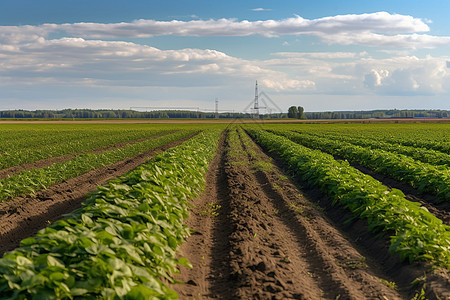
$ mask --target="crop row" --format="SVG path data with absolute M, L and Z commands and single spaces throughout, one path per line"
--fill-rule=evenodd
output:
M 436 141 L 427 139 L 425 140 L 414 138 L 411 136 L 407 138 L 403 138 L 395 136 L 390 137 L 383 137 L 383 141 L 394 144 L 398 144 L 406 146 L 421 148 L 432 149 L 443 153 L 450 154 L 450 143 L 448 140 Z
M 204 179 L 209 163 L 214 156 L 220 134 L 220 130 L 207 130 L 192 138 L 182 144 L 159 155 L 148 163 L 117 179 L 111 181 L 91 195 L 80 210 L 73 213 L 67 219 L 58 221 L 40 232 L 34 237 L 22 240 L 20 248 L 5 255 L 0 261 L 0 298 L 15 299 L 169 299 L 177 298 L 177 294 L 168 288 L 162 281 L 174 282 L 170 274 L 176 272 L 178 264 L 190 265 L 185 258 L 176 258 L 176 248 L 190 232 L 183 222 L 188 213 L 188 200 L 197 196 L 204 186 Z
M 410 185 L 415 188 L 420 192 L 427 192 L 436 195 L 439 201 L 450 201 L 450 171 L 447 166 L 436 166 L 421 162 L 405 155 L 388 152 L 380 149 L 369 149 L 349 143 L 330 138 L 326 138 L 288 131 L 273 131 L 277 134 L 285 136 L 295 142 L 306 146 L 312 148 L 321 150 L 357 163 L 378 173 L 384 174 Z
M 409 261 L 422 260 L 430 261 L 450 269 L 450 227 L 442 224 L 440 220 L 423 208 L 418 203 L 407 201 L 401 191 L 394 189 L 390 190 L 378 181 L 352 167 L 345 161 L 338 161 L 328 154 L 302 146 L 284 137 L 262 130 L 254 130 L 248 129 L 249 134 L 261 145 L 269 151 L 279 156 L 282 160 L 293 173 L 312 185 L 317 186 L 333 200 L 352 212 L 354 217 L 367 220 L 370 231 L 377 233 L 384 231 L 390 235 L 391 243 L 390 249 L 392 253 L 397 253 L 401 259 L 409 259 Z
M 102 127 L 100 128 L 94 127 L 88 128 L 82 127 L 78 129 L 76 128 L 45 128 L 38 127 L 37 130 L 32 129 L 24 130 L 17 129 L 15 130 L 0 130 L 0 150 L 3 152 L 16 151 L 22 149 L 35 148 L 39 148 L 51 145 L 70 142 L 73 141 L 79 141 L 85 139 L 89 140 L 101 137 L 118 136 L 122 136 L 138 134 L 144 134 L 149 130 L 138 129 L 106 128 Z
M 349 143 L 367 148 L 377 149 L 381 149 L 390 152 L 398 153 L 406 155 L 420 161 L 434 165 L 445 165 L 450 166 L 450 155 L 445 153 L 430 149 L 417 147 L 405 146 L 398 144 L 387 143 L 382 140 L 373 139 L 365 137 L 352 136 L 344 135 L 338 135 L 335 133 L 313 133 L 298 131 L 300 133 L 305 133 L 321 137 L 331 138 L 335 140 L 344 141 Z
M 3 144 L 7 147 L 2 152 L 0 158 L 0 169 L 6 168 L 36 161 L 52 157 L 70 154 L 80 153 L 107 146 L 128 142 L 155 135 L 169 132 L 169 130 L 131 130 L 127 131 L 121 130 L 95 130 L 91 132 L 85 132 L 77 130 L 68 132 L 49 132 L 47 136 L 42 134 L 38 142 L 31 138 L 18 139 L 12 138 Z
M 128 157 L 131 157 L 169 143 L 187 136 L 195 132 L 187 130 L 185 131 L 179 131 L 171 134 L 156 138 L 147 140 L 133 144 L 129 144 L 124 147 L 98 153 L 87 153 L 79 155 L 72 159 L 63 162 L 55 163 L 47 167 L 43 168 L 27 170 L 1 180 L 0 181 L 0 201 L 4 201 L 17 196 L 22 195 L 32 194 L 44 189 L 52 185 L 60 183 L 68 179 L 75 177 L 92 170 L 115 163 Z
M 348 128 L 344 130 L 341 128 L 337 130 L 326 130 L 331 135 L 341 137 L 341 136 L 363 138 L 377 140 L 396 145 L 402 145 L 417 148 L 421 148 L 433 150 L 448 154 L 450 154 L 450 143 L 448 139 L 449 130 L 448 130 L 443 123 L 440 127 L 425 130 L 419 127 L 405 128 L 397 128 L 390 127 L 372 128 L 373 132 L 367 129 L 363 130 L 356 128 Z M 324 130 L 318 130 L 322 133 Z

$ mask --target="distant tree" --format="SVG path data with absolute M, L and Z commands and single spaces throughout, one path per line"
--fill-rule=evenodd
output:
M 291 106 L 290 108 L 289 106 L 288 113 L 288 118 L 298 118 L 298 110 L 296 106 Z
M 297 114 L 297 118 L 300 119 L 305 119 L 306 117 L 304 113 L 304 108 L 302 106 L 298 106 L 297 110 L 298 110 Z

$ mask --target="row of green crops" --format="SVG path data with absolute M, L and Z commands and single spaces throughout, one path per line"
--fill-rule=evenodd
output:
M 432 138 L 436 136 L 432 132 L 428 132 L 429 136 L 419 135 L 414 132 L 409 132 L 397 133 L 391 136 L 388 136 L 384 133 L 373 134 L 371 135 L 363 134 L 367 137 L 370 137 L 374 139 L 379 139 L 389 143 L 420 148 L 432 149 L 443 153 L 450 154 L 450 143 L 448 140 L 448 135 L 449 131 L 446 129 L 447 137 L 440 136 L 436 138 L 436 141 Z M 439 134 L 443 134 L 444 131 L 440 131 Z
M 32 131 L 25 131 L 21 134 L 19 131 L 15 136 L 9 136 L 3 133 L 4 137 L 0 158 L 0 169 L 6 168 L 57 156 L 80 153 L 103 147 L 136 140 L 160 134 L 168 133 L 170 129 L 163 130 L 145 129 L 123 130 L 102 128 L 95 130 L 55 130 L 46 132 L 36 136 Z
M 53 164 L 44 168 L 27 170 L 1 180 L 0 181 L 0 201 L 4 201 L 17 196 L 22 195 L 32 194 L 45 189 L 52 185 L 60 183 L 68 179 L 75 177 L 92 170 L 115 163 L 128 157 L 134 156 L 188 136 L 196 132 L 192 130 L 182 130 L 174 133 L 132 144 L 129 144 L 124 147 L 98 153 L 88 153 L 79 155 L 72 159 L 62 162 Z
M 401 191 L 394 189 L 390 190 L 378 181 L 352 167 L 345 161 L 337 161 L 330 155 L 317 150 L 313 150 L 298 144 L 284 137 L 262 130 L 248 129 L 248 133 L 261 145 L 269 151 L 279 156 L 293 173 L 312 185 L 317 186 L 333 200 L 352 212 L 355 218 L 367 219 L 370 232 L 387 232 L 391 237 L 391 252 L 398 254 L 401 259 L 409 259 L 409 261 L 426 260 L 450 269 L 450 227 L 443 224 L 440 220 L 423 208 L 418 203 L 407 201 Z
M 313 135 L 321 137 L 331 138 L 335 140 L 344 141 L 349 143 L 367 148 L 377 149 L 381 149 L 390 152 L 399 153 L 413 158 L 413 159 L 435 165 L 445 165 L 450 166 L 450 155 L 445 153 L 440 152 L 435 150 L 417 147 L 405 146 L 398 144 L 394 144 L 385 142 L 381 140 L 377 140 L 369 138 L 353 136 L 341 135 L 336 135 L 336 133 L 323 133 L 312 133 Z M 305 133 L 307 132 L 299 131 L 299 133 Z
M 316 136 L 289 131 L 283 131 L 273 131 L 274 133 L 285 136 L 293 141 L 314 149 L 319 149 L 328 153 L 339 156 L 353 162 L 355 162 L 372 170 L 375 172 L 387 175 L 412 186 L 420 192 L 427 192 L 436 195 L 439 201 L 450 201 L 450 171 L 447 166 L 436 166 L 414 160 L 413 158 L 400 154 L 393 153 L 378 149 L 370 149 L 333 139 Z
M 178 296 L 161 281 L 173 282 L 171 274 L 175 273 L 178 264 L 190 265 L 184 258 L 176 259 L 176 248 L 190 232 L 183 222 L 188 213 L 188 200 L 197 196 L 203 187 L 208 164 L 214 158 L 221 130 L 205 130 L 182 144 L 159 155 L 146 164 L 117 179 L 111 181 L 91 195 L 80 210 L 73 213 L 66 219 L 58 221 L 40 232 L 34 237 L 23 240 L 19 248 L 0 259 L 0 299 L 172 299 Z
M 335 137 L 346 137 L 370 139 L 374 140 L 381 141 L 395 145 L 400 145 L 418 148 L 432 149 L 443 153 L 450 154 L 450 143 L 449 139 L 450 133 L 450 124 L 316 124 L 307 126 L 289 126 L 301 131 L 322 134 L 326 133 Z

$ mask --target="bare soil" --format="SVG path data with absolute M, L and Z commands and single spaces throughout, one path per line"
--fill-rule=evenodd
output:
M 233 157 L 228 138 L 224 137 L 219 146 L 217 157 L 210 165 L 204 194 L 194 201 L 191 215 L 185 223 L 193 229 L 193 233 L 180 248 L 180 255 L 188 258 L 194 268 L 180 267 L 180 274 L 175 278 L 186 283 L 171 286 L 179 293 L 181 299 L 219 298 L 224 299 L 411 299 L 426 282 L 428 297 L 446 299 L 450 297 L 448 272 L 442 270 L 432 273 L 424 266 L 403 264 L 387 252 L 386 239 L 376 239 L 367 234 L 367 225 L 361 222 L 342 226 L 346 212 L 336 207 L 329 209 L 329 200 L 316 190 L 302 191 L 258 147 L 249 151 L 241 140 L 241 148 L 246 154 L 238 158 Z M 425 274 L 425 279 L 417 286 L 410 286 L 411 281 Z M 317 203 L 326 208 L 319 207 Z
M 65 214 L 69 213 L 81 207 L 82 202 L 86 199 L 88 193 L 96 190 L 97 186 L 105 184 L 109 180 L 120 176 L 132 170 L 155 156 L 159 153 L 180 144 L 196 134 L 190 136 L 124 160 L 111 165 L 94 170 L 51 187 L 34 195 L 23 197 L 17 197 L 0 204 L 0 255 L 17 247 L 22 239 L 26 238 L 35 234 L 41 229 L 45 227 L 49 224 L 61 218 Z

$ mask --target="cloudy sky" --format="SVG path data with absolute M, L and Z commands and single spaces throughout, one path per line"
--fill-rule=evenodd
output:
M 307 1 L 299 0 L 283 1 L 125 0 L 0 0 L 0 109 L 124 108 L 137 107 L 197 107 L 203 110 L 214 110 L 214 100 L 218 97 L 220 110 L 242 111 L 253 99 L 256 79 L 261 89 L 284 110 L 293 105 L 301 105 L 308 111 L 388 109 L 450 109 L 450 1 L 438 0 L 420 1 L 416 0 L 340 1 L 323 0 Z

